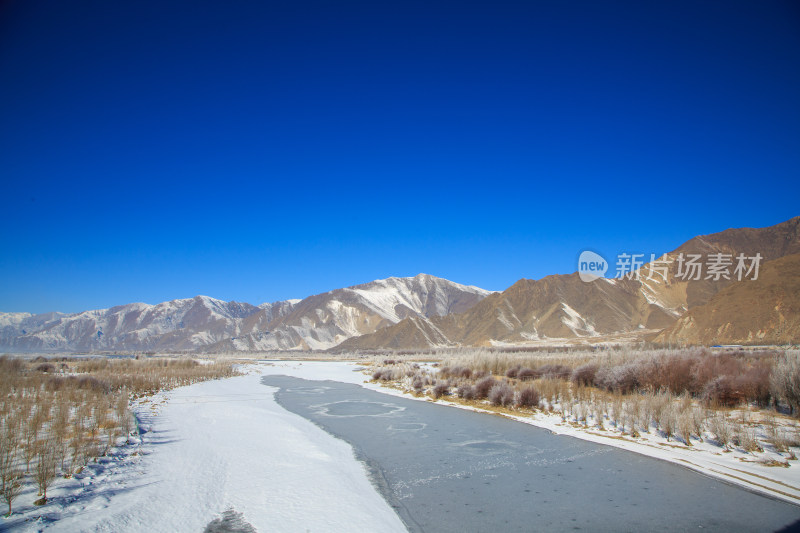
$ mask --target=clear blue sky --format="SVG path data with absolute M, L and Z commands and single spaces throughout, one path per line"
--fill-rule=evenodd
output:
M 491 289 L 503 289 L 520 279 L 575 271 L 577 254 L 586 247 L 605 253 L 670 251 L 694 235 L 734 227 L 771 225 L 800 214 L 800 12 L 797 1 L 583 2 L 578 1 L 458 2 L 154 1 L 7 1 L 0 3 L 0 174 L 2 181 L 0 248 L 0 311 L 78 311 L 136 301 L 151 303 L 199 294 L 254 303 L 304 296 L 375 279 L 424 272 Z

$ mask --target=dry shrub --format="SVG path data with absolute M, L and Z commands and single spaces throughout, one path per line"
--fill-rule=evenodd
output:
M 457 396 L 462 399 L 469 400 L 475 399 L 475 388 L 467 384 L 463 384 L 457 387 Z
M 637 386 L 648 388 L 652 390 L 667 390 L 676 395 L 692 390 L 692 371 L 697 355 L 692 351 L 685 352 L 681 351 L 674 352 L 668 351 L 661 351 L 652 354 L 640 356 L 628 364 L 637 382 Z
M 794 351 L 787 352 L 778 360 L 771 371 L 770 380 L 771 390 L 774 396 L 780 399 L 786 403 L 794 414 L 800 414 L 800 353 Z
M 661 429 L 668 442 L 675 433 L 677 428 L 677 418 L 674 406 L 670 403 L 663 408 L 660 419 L 661 425 Z
M 448 394 L 450 386 L 447 382 L 442 382 L 440 381 L 435 384 L 431 391 L 431 394 L 434 399 L 437 399 L 443 396 Z
M 593 363 L 587 363 L 576 368 L 571 375 L 571 381 L 577 385 L 584 386 L 591 386 L 595 385 L 595 378 L 600 365 Z
M 488 399 L 493 405 L 500 406 L 508 406 L 512 404 L 514 399 L 514 390 L 508 383 L 502 382 L 497 382 L 490 390 L 488 394 Z
M 734 407 L 744 402 L 745 396 L 735 377 L 726 375 L 718 377 L 706 384 L 703 393 L 703 398 L 709 405 L 717 407 Z
M 475 399 L 484 399 L 488 397 L 489 392 L 492 388 L 497 382 L 492 376 L 486 376 L 475 383 L 473 387 L 473 391 Z
M 372 375 L 373 380 L 388 381 L 396 380 L 401 378 L 404 374 L 402 370 L 397 368 L 383 368 L 375 371 Z
M 596 386 L 617 393 L 627 394 L 636 390 L 639 386 L 638 364 L 634 362 L 617 366 L 609 366 L 603 367 L 597 370 L 595 380 Z
M 789 447 L 789 440 L 787 437 L 786 431 L 779 425 L 774 415 L 770 413 L 764 422 L 767 436 L 767 441 L 772 445 L 776 452 L 782 453 L 788 451 Z
M 772 370 L 772 361 L 767 359 L 761 359 L 753 362 L 744 373 L 739 375 L 737 379 L 740 388 L 747 399 L 756 403 L 761 407 L 765 407 L 769 405 L 771 395 L 770 388 L 770 378 Z
M 553 404 L 558 403 L 560 399 L 566 391 L 568 386 L 562 380 L 548 379 L 539 379 L 534 382 L 534 385 L 540 393 L 542 398 Z
M 537 368 L 535 372 L 537 378 L 562 379 L 568 379 L 572 372 L 572 368 L 562 364 L 547 364 Z
M 678 433 L 687 446 L 692 446 L 691 441 L 691 437 L 693 428 L 692 409 L 686 409 L 678 414 L 676 422 Z
M 710 430 L 714 435 L 718 445 L 726 449 L 728 449 L 731 443 L 733 435 L 732 429 L 725 416 L 721 414 L 718 414 L 710 418 L 709 424 L 710 426 Z
M 35 367 L 35 371 L 46 373 L 51 373 L 56 372 L 57 369 L 55 365 L 51 363 L 47 362 L 39 364 Z
M 534 386 L 525 386 L 517 393 L 516 404 L 519 407 L 523 407 L 527 408 L 534 407 L 538 407 L 540 402 L 540 397 L 539 393 Z
M 745 451 L 750 452 L 761 451 L 761 448 L 757 442 L 754 430 L 742 424 L 737 424 L 735 430 L 734 429 L 733 443 Z
M 526 367 L 522 367 L 517 373 L 517 378 L 522 381 L 527 381 L 535 379 L 539 377 L 536 371 Z
M 467 379 L 471 378 L 473 373 L 472 370 L 464 366 L 447 366 L 440 368 L 440 376 L 447 378 Z

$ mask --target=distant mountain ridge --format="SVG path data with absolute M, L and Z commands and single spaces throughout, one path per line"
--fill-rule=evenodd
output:
M 677 257 L 681 254 L 699 254 L 704 257 L 717 253 L 752 256 L 762 255 L 762 270 L 772 261 L 800 252 L 800 216 L 771 227 L 730 229 L 719 233 L 695 237 L 658 260 L 669 265 L 663 280 L 650 264 L 639 269 L 639 279 L 600 279 L 590 282 L 583 282 L 577 274 L 553 275 L 537 280 L 522 279 L 504 291 L 493 294 L 463 313 L 421 320 L 409 319 L 369 335 L 351 338 L 337 347 L 341 351 L 387 347 L 402 349 L 422 349 L 462 345 L 477 346 L 564 342 L 590 342 L 623 337 L 629 340 L 652 339 L 663 330 L 671 328 L 687 311 L 712 303 L 720 305 L 726 300 L 713 297 L 732 284 L 747 285 L 751 291 L 765 285 L 749 285 L 757 282 L 707 279 L 691 280 L 679 278 Z M 657 337 L 663 342 L 700 343 L 711 337 L 706 334 L 693 335 L 684 327 L 681 332 Z M 783 333 L 779 335 L 769 328 L 757 334 L 758 342 L 785 342 L 791 338 L 798 342 L 800 338 Z M 789 316 L 800 311 L 789 306 Z M 720 342 L 728 337 L 718 336 Z
M 204 296 L 163 302 L 155 305 L 136 303 L 72 314 L 52 313 L 33 315 L 26 313 L 0 313 L 0 350 L 29 352 L 70 351 L 251 351 L 330 348 L 352 336 L 371 332 L 410 316 L 433 316 L 466 310 L 491 292 L 479 288 L 462 285 L 421 273 L 413 278 L 390 278 L 309 297 L 303 300 L 288 300 L 255 306 L 247 303 L 227 302 Z
M 643 265 L 631 279 L 598 279 L 585 283 L 577 273 L 547 276 L 539 280 L 521 279 L 502 292 L 493 292 L 424 274 L 405 278 L 388 278 L 294 300 L 258 305 L 223 301 L 203 296 L 151 305 L 138 303 L 74 314 L 0 313 L 0 351 L 160 351 L 221 353 L 284 350 L 324 350 L 427 349 L 436 347 L 529 345 L 558 343 L 581 344 L 651 340 L 662 343 L 699 344 L 722 343 L 799 343 L 800 335 L 800 216 L 768 228 L 737 228 L 693 238 L 657 259 L 664 268 L 662 279 L 656 265 Z M 713 254 L 761 256 L 759 280 L 736 281 L 732 279 L 687 279 L 679 275 L 678 257 L 694 254 L 707 258 Z
M 266 320 L 257 314 L 249 319 L 241 334 L 203 348 L 203 351 L 216 352 L 285 350 L 299 349 L 306 350 L 323 350 L 332 348 L 353 337 L 369 334 L 408 318 L 428 318 L 466 311 L 491 293 L 478 287 L 462 285 L 425 274 L 421 274 L 411 278 L 390 278 L 352 287 L 336 290 L 306 298 L 297 304 L 287 313 L 271 321 Z

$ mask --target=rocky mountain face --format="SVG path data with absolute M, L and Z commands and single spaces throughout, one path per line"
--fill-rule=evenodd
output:
M 728 287 L 736 286 L 735 295 L 744 290 L 754 294 L 762 286 L 751 280 L 737 281 L 734 272 L 738 253 L 748 258 L 761 254 L 761 269 L 770 261 L 800 252 L 800 216 L 772 227 L 731 229 L 715 234 L 695 237 L 651 264 L 641 267 L 631 279 L 599 279 L 589 282 L 582 281 L 577 274 L 548 276 L 539 280 L 522 279 L 503 292 L 493 294 L 463 313 L 422 320 L 406 320 L 372 334 L 353 338 L 338 346 L 339 350 L 390 347 L 408 349 L 424 349 L 436 346 L 468 345 L 473 346 L 547 342 L 575 339 L 598 340 L 621 334 L 631 334 L 638 338 L 652 338 L 662 330 L 670 328 L 689 311 L 707 305 L 720 305 L 721 300 L 713 300 L 716 295 Z M 716 254 L 730 255 L 729 279 L 708 277 L 707 261 Z M 706 268 L 696 280 L 685 264 L 694 255 L 698 255 Z M 684 329 L 682 335 L 662 336 L 662 340 L 681 339 L 685 342 L 702 342 Z
M 674 324 L 657 336 L 656 342 L 667 343 L 716 345 L 721 344 L 778 344 L 797 343 L 800 338 L 800 254 L 794 254 L 765 263 L 757 280 L 745 283 L 732 283 L 711 297 L 707 303 L 693 307 Z
M 390 278 L 309 297 L 296 304 L 289 313 L 269 321 L 260 312 L 246 319 L 242 334 L 208 346 L 203 350 L 213 352 L 250 351 L 263 351 L 281 349 L 311 349 L 322 350 L 332 348 L 353 337 L 369 334 L 408 318 L 429 318 L 464 312 L 491 293 L 473 286 L 466 286 L 421 273 L 413 278 Z
M 286 349 L 327 349 L 352 336 L 372 332 L 411 316 L 429 317 L 464 311 L 488 295 L 490 291 L 461 285 L 433 276 L 422 274 L 412 278 L 390 278 L 309 297 L 303 300 L 290 300 L 255 306 L 245 303 L 223 301 L 203 296 L 152 305 L 137 303 L 73 314 L 50 313 L 39 315 L 23 313 L 0 313 L 0 350 L 9 351 L 243 351 Z
M 75 314 L 51 314 L 30 316 L 25 323 L 28 327 L 19 329 L 17 335 L 3 336 L 0 349 L 19 351 L 122 351 L 191 350 L 236 334 L 241 328 L 244 318 L 258 311 L 258 307 L 246 303 L 226 302 L 203 296 L 198 296 L 194 298 L 175 300 L 154 305 L 135 303 L 99 310 L 93 310 Z M 37 327 L 30 327 L 30 321 L 36 321 Z

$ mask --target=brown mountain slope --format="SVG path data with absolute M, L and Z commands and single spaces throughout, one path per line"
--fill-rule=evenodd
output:
M 656 342 L 690 344 L 780 344 L 800 342 L 800 254 L 793 254 L 764 264 L 757 280 L 738 282 L 730 285 L 712 297 L 707 304 L 691 308 L 677 323 L 657 336 Z
M 379 333 L 352 338 L 338 346 L 339 350 L 387 348 L 423 349 L 436 345 L 484 345 L 496 342 L 517 343 L 581 337 L 589 338 L 628 332 L 647 334 L 672 326 L 689 308 L 704 304 L 734 281 L 708 279 L 692 280 L 678 279 L 678 254 L 701 254 L 704 260 L 712 253 L 741 254 L 751 257 L 760 252 L 764 262 L 800 252 L 800 216 L 790 220 L 769 228 L 749 228 L 729 229 L 719 233 L 695 237 L 659 259 L 669 263 L 665 280 L 651 273 L 649 264 L 640 269 L 640 279 L 618 280 L 599 279 L 589 283 L 581 281 L 577 274 L 548 276 L 539 280 L 522 279 L 501 293 L 492 294 L 464 313 L 431 318 L 427 321 L 432 329 L 444 335 L 442 342 L 430 342 L 428 337 L 416 333 L 420 325 L 401 323 L 382 329 Z
M 294 303 L 284 312 L 276 313 L 266 308 L 245 320 L 240 334 L 209 346 L 205 350 L 211 352 L 329 349 L 351 337 L 375 332 L 409 318 L 438 316 L 465 311 L 491 293 L 480 288 L 462 285 L 426 274 L 420 274 L 414 277 L 385 279 L 315 295 Z M 401 335 L 412 339 L 413 327 Z M 437 337 L 424 337 L 434 342 Z
M 673 259 L 680 253 L 688 254 L 697 253 L 705 256 L 712 253 L 725 253 L 735 256 L 740 253 L 750 256 L 760 253 L 762 257 L 762 263 L 790 255 L 800 253 L 800 215 L 778 225 L 762 228 L 740 228 L 730 229 L 714 234 L 698 236 L 688 241 L 668 255 Z M 710 280 L 700 280 L 686 283 L 686 309 L 709 302 L 712 296 L 731 283 L 725 280 L 714 281 Z M 670 274 L 674 277 L 678 264 L 673 264 L 670 269 Z
M 632 280 L 610 280 L 602 279 L 587 283 L 580 280 L 577 274 L 549 276 L 540 280 L 520 280 L 502 293 L 492 294 L 464 313 L 431 318 L 423 322 L 406 320 L 370 335 L 353 338 L 340 345 L 339 349 L 369 349 L 380 348 L 423 349 L 438 345 L 485 345 L 493 341 L 515 343 L 577 337 L 593 337 L 608 333 L 641 329 L 660 329 L 674 323 L 676 315 L 656 304 L 649 303 L 639 290 L 640 283 Z

